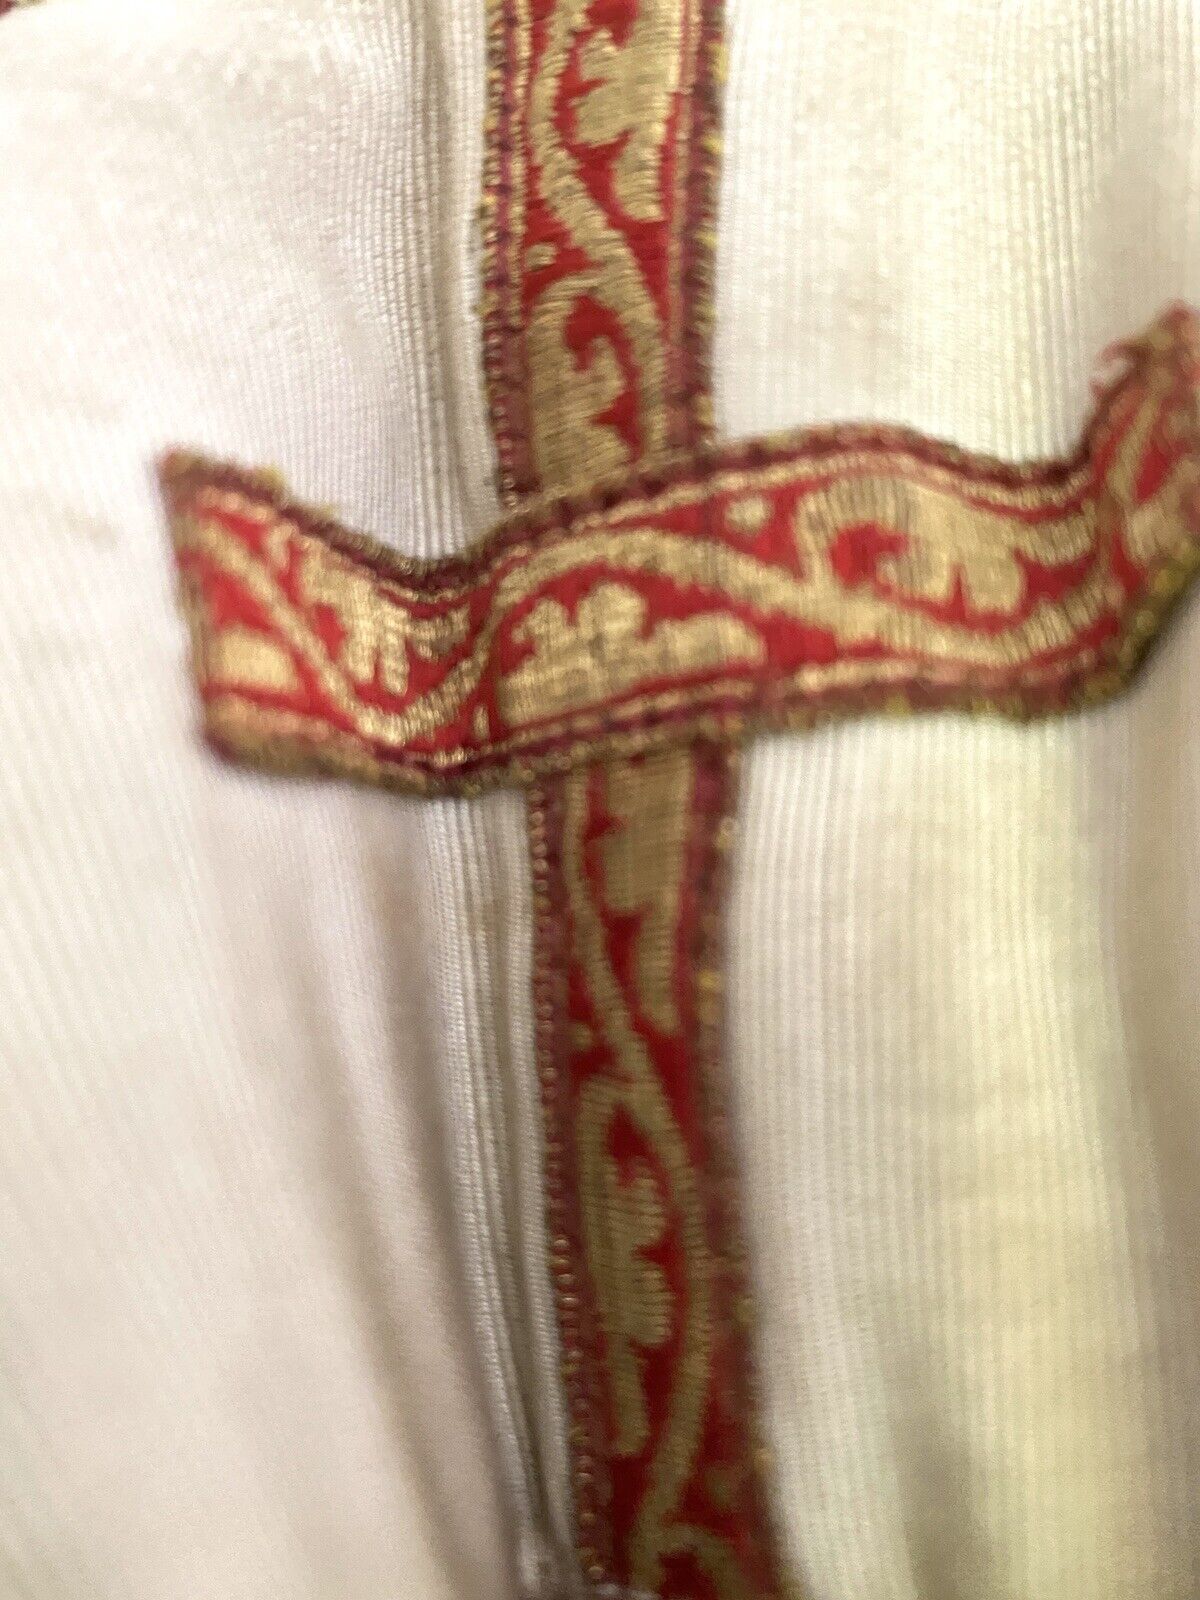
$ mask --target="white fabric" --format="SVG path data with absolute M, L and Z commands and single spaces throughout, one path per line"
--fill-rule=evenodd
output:
M 494 515 L 471 305 L 483 80 L 482 26 L 475 0 L 396 5 L 390 0 L 51 1 L 0 21 L 0 1020 L 0 1590 L 34 1600 L 507 1600 L 516 1580 L 482 1371 L 457 1272 L 448 1082 L 463 1078 L 461 1013 L 483 999 L 462 977 L 525 913 L 521 806 L 508 796 L 462 812 L 218 768 L 199 748 L 151 458 L 170 442 L 282 466 L 298 489 L 417 553 L 448 549 Z M 494 1019 L 483 1009 L 469 1025 L 485 1059 Z M 513 994 L 524 994 L 525 941 L 515 940 Z
M 748 763 L 733 921 L 732 1027 L 753 1232 L 764 1271 L 759 1317 L 779 1499 L 792 1550 L 818 1596 L 1194 1596 L 1200 1564 L 1196 1503 L 1200 1413 L 1199 1098 L 1194 1041 L 1200 1034 L 1200 719 L 1194 689 L 1200 622 L 1195 609 L 1128 703 L 1072 724 L 1008 729 L 943 718 L 764 745 Z
M 562 1449 L 540 1226 L 528 988 L 529 907 L 520 801 L 420 803 L 218 769 L 197 747 L 150 458 L 172 441 L 281 468 L 296 489 L 417 555 L 454 548 L 495 514 L 479 378 L 473 241 L 483 97 L 483 0 L 49 0 L 0 21 L 0 1065 L 0 1567 L 6 1592 L 36 1600 L 373 1600 L 550 1598 L 564 1529 Z M 1025 729 L 939 718 L 763 742 L 749 755 L 731 913 L 730 1058 L 746 1157 L 765 1384 L 784 1534 L 816 1600 L 1185 1597 L 1200 1591 L 1194 1505 L 1200 1369 L 1196 1088 L 1200 763 L 1194 606 L 1133 697 L 1088 718 Z M 883 416 L 1013 455 L 1063 448 L 1082 420 L 1091 354 L 1174 295 L 1200 299 L 1200 21 L 1192 4 L 732 0 L 717 300 L 719 422 L 731 434 L 844 415 Z

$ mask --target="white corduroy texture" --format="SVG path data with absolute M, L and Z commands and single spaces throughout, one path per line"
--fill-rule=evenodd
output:
M 488 987 L 507 971 L 519 1039 L 528 955 L 524 831 L 516 799 L 437 809 L 331 786 L 283 783 L 219 767 L 200 749 L 151 458 L 177 441 L 284 469 L 296 488 L 418 555 L 454 548 L 495 514 L 478 375 L 473 241 L 483 110 L 482 18 L 476 0 L 397 5 L 391 0 L 53 0 L 0 21 L 0 1059 L 0 1589 L 14 1600 L 507 1600 L 516 1585 L 505 1495 L 514 1474 L 494 1448 L 484 1369 L 506 1360 L 502 1332 L 477 1340 L 458 1272 L 458 1177 L 474 1160 L 458 1110 L 467 1086 L 506 1046 Z
M 1200 1290 L 1195 1243 L 1200 1215 L 1200 1095 L 1195 1072 L 1200 1022 L 1200 616 L 1194 606 L 1133 696 L 1094 715 L 1025 728 L 945 717 L 860 725 L 758 744 L 747 759 L 730 935 L 730 1064 L 748 1169 L 747 1204 L 759 1277 L 763 1375 L 781 1521 L 795 1562 L 818 1600 L 1024 1600 L 1045 1596 L 1186 1600 L 1200 1592 Z M 885 7 L 729 2 L 730 64 L 717 304 L 719 421 L 736 435 L 827 417 L 884 417 L 1016 458 L 1068 447 L 1086 414 L 1088 364 L 1105 341 L 1139 327 L 1170 297 L 1200 298 L 1200 15 L 1186 0 L 1017 5 L 911 0 Z
M 455 548 L 495 515 L 479 377 L 474 236 L 483 93 L 483 0 L 50 0 L 0 22 L 0 841 L 0 1583 L 23 1600 L 509 1600 L 519 1585 L 548 1600 L 564 1521 L 560 1420 L 544 1272 L 529 1009 L 529 899 L 520 801 L 412 802 L 219 769 L 198 749 L 150 457 L 169 442 L 281 467 L 296 489 L 418 556 Z M 1194 606 L 1133 697 L 1088 718 L 1025 729 L 941 718 L 764 741 L 748 757 L 730 920 L 730 1075 L 741 1129 L 777 1504 L 788 1545 L 816 1600 L 1181 1600 L 1200 1591 L 1195 1533 L 1200 1348 L 1195 1040 L 1200 1032 L 1200 733 L 1194 690 L 1200 623 Z M 1015 456 L 1064 447 L 1082 420 L 1091 354 L 1176 294 L 1200 299 L 1199 25 L 1192 5 L 732 0 L 717 296 L 719 423 L 734 435 L 824 417 L 884 416 Z

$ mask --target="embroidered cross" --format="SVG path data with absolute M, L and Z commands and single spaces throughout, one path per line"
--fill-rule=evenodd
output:
M 272 478 L 176 453 L 162 470 L 207 737 L 225 753 L 278 768 L 315 770 L 436 795 L 514 784 L 527 790 L 535 910 L 535 1019 L 545 1122 L 547 1248 L 558 1313 L 579 1565 L 588 1582 L 680 1600 L 781 1596 L 789 1586 L 771 1531 L 750 1379 L 749 1301 L 720 1054 L 720 919 L 739 745 L 756 733 L 853 712 L 939 706 L 1027 715 L 1067 710 L 1114 693 L 1129 677 L 1200 558 L 1200 328 L 1181 307 L 1119 350 L 1080 445 L 1071 458 L 1016 468 L 889 428 L 831 427 L 745 444 L 714 444 L 709 419 L 708 338 L 720 15 L 716 0 L 627 0 L 608 22 L 585 0 L 514 1 L 494 7 L 486 196 L 485 359 L 506 519 L 465 555 L 432 564 L 411 562 L 291 501 Z

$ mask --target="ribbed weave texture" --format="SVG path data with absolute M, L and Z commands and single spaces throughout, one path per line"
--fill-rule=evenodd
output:
M 730 1061 L 746 1159 L 768 1422 L 781 1522 L 797 1566 L 816 1600 L 1027 1600 L 1034 1596 L 1188 1598 L 1200 1592 L 1200 1351 L 1197 1258 L 1200 1097 L 1193 1068 L 1200 1019 L 1200 719 L 1194 703 L 1200 622 L 1194 608 L 1132 697 L 1097 714 L 1028 728 L 947 718 L 853 726 L 757 744 L 748 756 L 730 933 Z M 730 0 L 727 147 L 718 264 L 718 397 L 721 426 L 733 435 L 837 417 L 886 418 L 1016 458 L 1068 448 L 1088 411 L 1088 364 L 1106 341 L 1141 326 L 1167 299 L 1200 295 L 1200 15 L 1191 4 L 793 6 Z
M 1184 685 L 1200 641 L 1196 618 L 1129 705 L 1066 728 L 991 729 L 954 719 L 836 734 L 757 750 L 749 765 L 732 934 L 735 1067 L 762 1280 L 760 1322 L 780 1506 L 797 1560 L 822 1596 L 1192 1595 L 1197 1592 L 1196 1447 L 1200 1408 L 1195 1161 L 1200 1092 L 1194 1081 L 1200 801 L 1200 720 Z
M 1200 96 L 1200 10 L 1189 0 L 1050 0 L 994 6 L 982 0 L 903 0 L 876 8 L 851 0 L 819 5 L 727 0 L 729 61 L 716 320 L 718 422 L 735 436 L 846 417 L 903 422 L 965 446 L 1014 458 L 1060 451 L 1074 442 L 1083 415 L 1091 363 L 1105 343 L 1141 328 L 1167 300 L 1195 297 L 1200 264 Z
M 516 799 L 436 810 L 348 789 L 282 782 L 220 767 L 199 746 L 167 543 L 149 471 L 156 451 L 175 442 L 282 469 L 297 489 L 419 556 L 447 551 L 487 525 L 495 511 L 480 394 L 473 244 L 482 120 L 483 16 L 475 0 L 396 5 L 392 0 L 51 1 L 0 23 L 0 751 L 0 1591 L 16 1600 L 464 1600 L 506 1600 L 516 1587 L 507 1495 L 522 1473 L 496 1450 L 485 1365 L 499 1359 L 462 1290 L 459 1184 L 480 1139 L 458 1122 L 458 1103 L 504 1042 L 485 984 L 489 951 L 511 951 L 512 1014 L 527 1006 L 523 824 Z

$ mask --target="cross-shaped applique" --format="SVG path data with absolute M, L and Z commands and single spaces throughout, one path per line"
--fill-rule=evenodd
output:
M 162 468 L 207 735 L 222 752 L 271 766 L 322 771 L 435 795 L 507 783 L 527 790 L 535 911 L 535 1016 L 545 1124 L 547 1251 L 557 1302 L 580 1578 L 595 1590 L 686 1600 L 737 1600 L 791 1592 L 770 1526 L 751 1382 L 749 1299 L 720 1046 L 721 888 L 736 794 L 736 748 L 754 733 L 853 712 L 941 706 L 1024 715 L 1066 711 L 1111 694 L 1128 679 L 1200 557 L 1200 326 L 1182 307 L 1118 350 L 1079 448 L 1069 459 L 1012 467 L 890 428 L 830 427 L 754 443 L 714 444 L 709 419 L 708 334 L 720 33 L 718 0 L 513 1 L 494 7 L 486 181 L 485 361 L 506 520 L 462 557 L 415 564 L 290 501 L 272 478 L 174 454 Z

